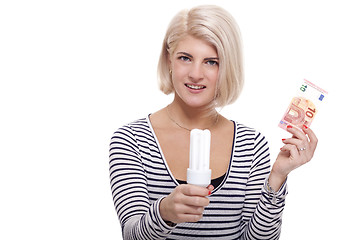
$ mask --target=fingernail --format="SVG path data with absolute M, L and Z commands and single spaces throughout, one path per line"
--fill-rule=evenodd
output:
M 282 141 L 285 141 L 287 139 L 282 139 Z
M 307 129 L 309 128 L 305 125 L 302 126 L 306 129 Z
M 211 191 L 209 189 L 208 195 L 211 195 Z
M 280 148 L 280 151 L 282 151 L 282 148 Z
M 289 125 L 288 124 L 287 129 L 291 129 L 292 127 L 293 126 Z

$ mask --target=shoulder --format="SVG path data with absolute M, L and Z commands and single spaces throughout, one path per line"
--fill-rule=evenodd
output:
M 237 139 L 241 139 L 246 140 L 246 139 L 252 141 L 256 143 L 263 142 L 267 142 L 267 141 L 264 135 L 260 132 L 254 128 L 247 126 L 238 122 L 234 121 L 235 129 L 235 134 Z
M 128 128 L 135 129 L 135 130 L 143 128 L 148 128 L 149 126 L 148 122 L 148 118 L 146 117 L 142 118 L 141 118 L 128 123 L 119 128 L 119 129 Z
M 151 131 L 147 117 L 144 117 L 125 124 L 117 129 L 113 134 L 111 141 L 113 141 L 117 139 L 120 139 L 130 141 L 136 141 L 137 138 L 142 136 L 151 135 Z
M 243 156 L 251 156 L 253 164 L 256 165 L 262 163 L 266 164 L 270 161 L 269 157 L 270 155 L 268 142 L 264 135 L 260 132 L 255 129 L 236 122 L 234 122 L 236 129 L 235 134 L 236 138 L 234 143 L 235 149 L 239 149 L 236 151 L 243 153 L 242 157 Z
M 126 153 L 128 157 L 129 155 L 138 156 L 140 150 L 141 142 L 147 141 L 146 139 L 150 138 L 151 134 L 151 130 L 148 122 L 146 117 L 128 123 L 118 128 L 113 134 L 110 141 L 110 157 L 114 157 L 117 154 L 122 154 Z
M 128 132 L 135 133 L 143 131 L 148 131 L 149 129 L 149 125 L 148 118 L 146 117 L 144 117 L 125 124 L 117 129 L 114 134 L 115 134 L 123 132 Z

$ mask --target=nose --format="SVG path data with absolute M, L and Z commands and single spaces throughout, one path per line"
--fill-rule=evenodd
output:
M 192 81 L 196 82 L 202 80 L 204 78 L 204 74 L 201 63 L 193 63 L 189 72 L 189 77 Z

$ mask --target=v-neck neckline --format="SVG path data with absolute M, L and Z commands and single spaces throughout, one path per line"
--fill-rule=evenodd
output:
M 176 178 L 173 175 L 167 162 L 164 154 L 162 150 L 161 146 L 154 129 L 150 120 L 150 115 L 152 114 L 149 114 L 146 118 L 146 120 L 157 145 L 158 148 L 162 159 L 168 173 L 171 178 L 175 184 L 176 186 L 180 185 Z M 235 143 L 237 137 L 236 124 L 232 119 L 231 121 L 233 124 L 233 138 L 231 154 L 228 168 L 224 178 L 221 184 L 211 192 L 215 192 L 222 187 L 228 178 L 229 174 L 230 174 L 233 162 L 234 155 Z

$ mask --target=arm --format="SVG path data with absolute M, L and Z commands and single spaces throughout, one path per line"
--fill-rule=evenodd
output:
M 316 136 L 312 130 L 305 125 L 303 127 L 302 132 L 300 129 L 294 128 L 289 125 L 286 130 L 290 133 L 293 134 L 292 138 L 284 139 L 282 140 L 285 145 L 282 147 L 280 152 L 273 166 L 269 179 L 270 184 L 275 190 L 279 188 L 282 183 L 287 177 L 290 172 L 308 162 L 312 159 L 317 145 L 318 140 Z
M 287 129 L 289 133 L 293 134 L 292 138 L 283 139 L 284 144 L 273 166 L 269 177 L 265 182 L 261 189 L 261 196 L 259 199 L 259 190 L 264 177 L 268 172 L 270 168 L 270 162 L 267 144 L 265 139 L 259 134 L 255 137 L 254 160 L 251 169 L 246 192 L 244 209 L 245 213 L 243 228 L 244 234 L 242 239 L 278 239 L 280 236 L 282 212 L 285 204 L 285 197 L 287 193 L 286 180 L 289 173 L 295 169 L 310 161 L 314 154 L 318 141 L 316 136 L 312 130 L 304 126 L 302 131 L 298 129 L 289 127 Z M 267 188 L 272 188 L 275 192 L 269 192 Z M 248 217 L 252 210 L 253 214 L 248 221 Z M 263 140 L 266 143 L 262 144 Z
M 113 199 L 116 211 L 122 227 L 123 239 L 165 239 L 173 228 L 167 225 L 161 218 L 159 210 L 159 205 L 162 199 L 157 200 L 152 204 L 150 204 L 147 187 L 147 182 L 141 160 L 140 152 L 134 135 L 130 127 L 125 126 L 114 133 L 110 145 L 110 177 Z
M 266 187 L 270 169 L 270 155 L 267 141 L 260 133 L 256 133 L 254 145 L 254 156 L 245 192 L 245 200 L 243 210 L 241 227 L 242 235 L 241 239 L 251 240 L 252 239 L 278 239 L 280 235 L 282 214 L 285 203 L 285 198 L 287 191 L 286 182 L 280 187 L 278 192 L 275 195 L 276 199 L 268 192 Z

